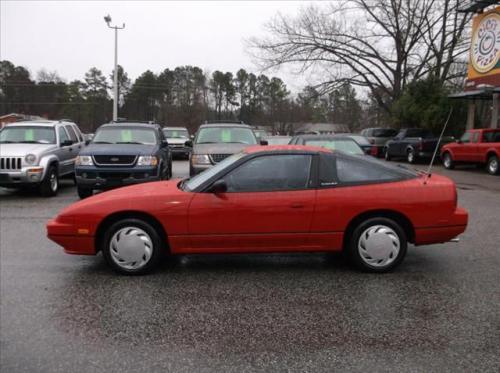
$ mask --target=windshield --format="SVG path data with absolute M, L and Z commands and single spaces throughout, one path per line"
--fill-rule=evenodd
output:
M 183 129 L 163 129 L 163 132 L 166 138 L 188 138 L 189 136 L 189 134 L 187 130 Z
M 257 144 L 256 138 L 252 130 L 248 128 L 238 127 L 207 127 L 200 129 L 195 142 L 196 144 L 213 143 L 237 143 L 253 145 Z
M 98 130 L 93 139 L 92 143 L 97 144 L 145 144 L 150 145 L 157 144 L 156 135 L 154 129 L 127 127 L 126 128 L 120 127 L 105 127 Z
M 56 139 L 55 132 L 53 127 L 27 126 L 6 126 L 0 133 L 0 143 L 28 143 L 51 144 L 56 144 Z
M 234 154 L 228 157 L 214 166 L 204 171 L 190 179 L 185 182 L 180 188 L 187 191 L 192 191 L 216 174 L 220 171 L 229 166 L 247 154 L 242 152 L 240 153 Z
M 355 155 L 363 155 L 364 153 L 360 147 L 354 140 L 344 139 L 328 139 L 326 140 L 317 139 L 313 140 L 306 140 L 306 145 L 318 146 L 334 150 L 336 150 Z
M 397 135 L 397 131 L 393 129 L 374 129 L 373 132 L 372 136 L 375 137 L 394 137 Z

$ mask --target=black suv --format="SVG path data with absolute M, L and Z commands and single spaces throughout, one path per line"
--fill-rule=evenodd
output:
M 78 194 L 82 199 L 91 196 L 94 190 L 102 190 L 131 184 L 168 179 L 172 176 L 172 157 L 168 147 L 168 143 L 159 125 L 155 124 L 135 122 L 114 122 L 100 126 L 91 143 L 79 153 L 75 163 L 75 170 Z

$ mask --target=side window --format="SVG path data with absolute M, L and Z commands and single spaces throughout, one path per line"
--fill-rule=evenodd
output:
M 359 159 L 337 156 L 336 161 L 336 169 L 338 181 L 341 183 L 358 183 L 369 182 L 388 181 L 401 179 L 401 175 L 390 169 L 377 164 L 375 161 L 364 161 Z
M 78 142 L 78 138 L 74 130 L 71 126 L 67 125 L 69 126 L 65 126 L 67 132 L 68 132 L 70 139 L 73 143 L 77 143 Z
M 285 190 L 298 190 L 308 188 L 312 157 L 311 155 L 295 155 L 269 155 L 257 157 L 246 162 L 234 170 L 224 177 L 228 188 L 228 192 L 272 191 Z
M 58 131 L 59 139 L 59 144 L 61 144 L 65 141 L 70 140 L 70 139 L 67 134 L 64 128 L 63 127 L 59 127 Z
M 72 127 L 72 128 L 75 132 L 78 138 L 79 142 L 83 142 L 84 141 L 83 136 L 81 132 L 77 126 L 75 125 L 70 126 Z
M 500 142 L 500 131 L 488 131 L 483 133 L 483 142 L 487 143 Z
M 319 173 L 319 187 L 325 187 L 332 186 L 337 184 L 336 168 L 335 161 L 335 156 L 332 154 L 320 154 Z
M 465 132 L 467 133 L 464 133 L 460 140 L 461 140 L 462 143 L 469 143 L 470 141 L 470 136 L 471 138 L 470 132 Z
M 479 141 L 479 137 L 480 133 L 477 131 L 476 130 L 473 134 L 472 141 L 473 143 L 477 143 Z

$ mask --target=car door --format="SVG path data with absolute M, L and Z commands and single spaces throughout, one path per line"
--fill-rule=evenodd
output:
M 454 151 L 454 160 L 457 161 L 470 161 L 470 149 L 471 135 L 471 131 L 466 131 L 462 136 L 459 141 L 458 145 Z
M 75 161 L 77 156 L 83 145 L 83 144 L 77 133 L 72 125 L 66 125 L 65 128 L 70 138 L 70 140 L 74 143 L 68 149 L 70 157 L 68 161 L 69 161 L 70 169 L 72 170 L 74 167 Z
M 65 142 L 71 141 L 69 135 L 64 127 L 60 126 L 58 129 L 59 148 L 57 154 L 59 161 L 59 174 L 64 175 L 73 172 L 74 164 L 73 145 L 65 145 Z
M 314 208 L 316 191 L 311 188 L 313 181 L 311 174 L 313 156 L 309 154 L 267 154 L 254 157 L 243 163 L 223 177 L 228 189 L 225 193 L 216 194 L 210 193 L 197 193 L 190 204 L 188 220 L 191 244 L 195 251 L 224 252 L 251 252 L 307 250 L 311 218 Z

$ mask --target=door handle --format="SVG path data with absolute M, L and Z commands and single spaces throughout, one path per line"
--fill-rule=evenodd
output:
M 295 202 L 293 203 L 292 203 L 290 207 L 293 208 L 304 208 L 304 203 L 300 202 Z

